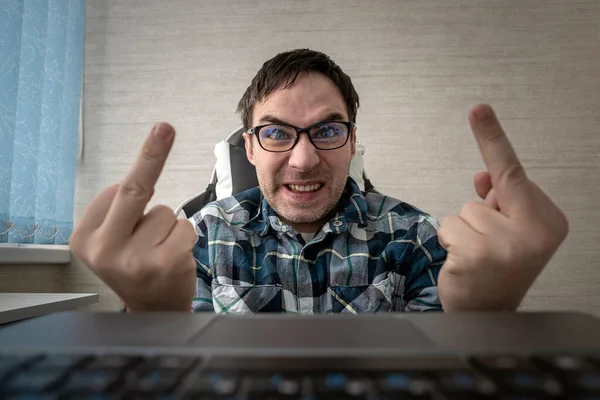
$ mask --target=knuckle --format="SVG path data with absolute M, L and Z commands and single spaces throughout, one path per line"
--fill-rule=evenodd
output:
M 80 232 L 78 226 L 76 226 L 71 235 L 69 242 L 69 247 L 72 253 L 76 255 L 77 257 L 81 258 L 84 253 L 83 250 L 87 247 L 83 243 L 83 236 Z
M 185 243 L 189 243 L 192 247 L 196 244 L 197 236 L 194 228 L 190 221 L 181 219 L 178 220 L 176 229 L 181 230 L 184 237 Z
M 491 246 L 490 241 L 484 238 L 480 238 L 470 250 L 467 254 L 469 260 L 467 264 L 479 267 L 479 266 L 483 267 L 493 262 L 493 258 L 495 253 L 493 247 Z
M 176 218 L 176 217 L 173 210 L 169 207 L 164 205 L 156 205 L 151 209 L 150 213 L 158 215 L 162 220 L 163 218 L 166 220 L 175 222 Z
M 440 241 L 444 241 L 446 238 L 446 225 L 443 220 L 442 222 L 440 225 L 440 226 L 437 231 L 438 240 Z
M 153 141 L 147 141 L 142 148 L 140 153 L 143 158 L 147 161 L 152 163 L 161 158 L 162 153 L 160 146 L 156 146 L 156 143 Z
M 438 232 L 444 231 L 447 229 L 453 224 L 454 216 L 446 216 L 441 220 L 440 227 L 438 230 Z
M 562 241 L 562 237 L 558 236 L 554 233 L 546 230 L 542 230 L 537 236 L 536 241 L 532 243 L 531 248 L 531 252 L 536 255 L 540 255 L 552 254 L 558 247 Z
M 152 264 L 155 269 L 164 270 L 170 267 L 173 263 L 173 255 L 169 252 L 163 250 L 165 249 L 160 249 L 153 254 L 153 259 Z
M 531 258 L 527 255 L 531 253 L 531 247 L 515 244 L 514 244 L 512 245 L 507 245 L 506 250 L 502 252 L 503 256 L 502 260 L 504 265 L 511 266 L 521 265 L 525 261 Z M 538 250 L 533 250 L 536 252 Z
M 506 133 L 498 126 L 494 129 L 488 129 L 486 133 L 486 138 L 488 142 L 494 145 L 502 143 L 507 140 L 506 139 Z
M 113 256 L 113 252 L 103 244 L 99 244 L 89 248 L 88 254 L 85 258 L 90 268 L 101 273 L 116 268 L 115 260 Z
M 148 281 L 151 277 L 155 275 L 155 271 L 158 264 L 155 255 L 150 256 L 148 252 L 139 250 L 131 253 L 128 260 L 126 271 L 127 279 L 135 281 Z
M 560 242 L 561 242 L 565 239 L 568 234 L 570 230 L 569 222 L 566 216 L 562 211 L 558 210 L 558 215 L 556 219 L 556 226 L 555 231 L 556 235 Z
M 493 190 L 489 192 L 489 194 L 485 197 L 484 202 L 484 204 L 489 207 L 498 210 L 499 206 L 498 205 L 498 201 L 494 191 Z
M 119 189 L 123 196 L 136 200 L 143 201 L 149 201 L 152 195 L 152 190 L 147 188 L 139 182 L 134 180 L 131 180 L 119 185 Z
M 557 232 L 557 240 L 560 244 L 561 243 L 566 239 L 569 233 L 570 229 L 568 221 L 565 218 L 564 223 L 561 227 Z
M 441 221 L 440 226 L 437 230 L 437 234 L 439 239 L 443 241 L 447 239 L 450 228 L 453 222 L 452 221 L 453 217 L 447 216 L 449 217 L 444 217 Z
M 108 192 L 114 195 L 119 190 L 120 184 L 112 184 L 114 185 L 110 185 L 103 190 L 107 192 Z
M 460 276 L 463 272 L 461 265 L 453 260 L 450 254 L 442 266 L 440 272 L 439 278 L 438 279 L 438 283 L 445 279 L 443 278 L 449 277 L 453 277 Z
M 501 172 L 500 179 L 501 182 L 515 184 L 521 184 L 526 182 L 527 178 L 524 169 L 519 163 L 515 163 L 508 166 Z
M 194 278 L 196 274 L 196 262 L 193 256 L 189 253 L 184 257 L 180 259 L 177 265 L 177 271 L 176 275 L 181 276 L 180 280 L 184 280 L 188 281 L 189 280 L 193 282 L 196 280 Z
M 187 259 L 189 259 L 188 264 L 189 262 L 189 267 L 187 268 L 191 269 L 194 273 L 195 275 L 196 267 L 196 262 L 193 256 L 191 256 Z
M 468 202 L 463 205 L 459 214 L 462 217 L 471 217 L 475 215 L 479 209 L 480 204 L 476 202 Z

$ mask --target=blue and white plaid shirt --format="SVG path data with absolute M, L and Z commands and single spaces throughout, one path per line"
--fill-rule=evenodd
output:
M 335 215 L 307 244 L 293 228 L 282 222 L 263 196 L 258 187 L 209 204 L 191 218 L 197 235 L 197 242 L 193 252 L 197 265 L 197 294 L 192 305 L 193 311 L 213 311 L 217 313 L 243 314 L 261 312 L 279 312 L 304 314 L 348 312 L 352 313 L 373 312 L 441 310 L 436 278 L 447 254 L 437 239 L 437 220 L 408 204 L 377 193 L 363 194 L 355 182 L 349 178 Z

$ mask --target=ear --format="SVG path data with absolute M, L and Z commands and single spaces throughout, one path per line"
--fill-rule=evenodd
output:
M 243 132 L 243 137 L 245 141 L 245 147 L 247 158 L 251 164 L 255 166 L 254 157 L 254 149 L 252 140 L 254 135 L 248 134 L 247 132 Z

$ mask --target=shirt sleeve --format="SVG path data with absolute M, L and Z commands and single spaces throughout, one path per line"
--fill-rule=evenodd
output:
M 437 231 L 439 225 L 436 219 L 427 215 L 420 217 L 419 223 L 413 228 L 412 253 L 406 254 L 404 265 L 404 276 L 406 277 L 403 296 L 399 297 L 393 307 L 398 311 L 443 311 L 438 290 L 437 281 L 440 269 L 446 258 L 447 253 L 438 240 Z
M 212 272 L 209 265 L 208 242 L 207 238 L 208 236 L 206 225 L 202 217 L 200 212 L 188 219 L 194 226 L 197 237 L 196 243 L 194 247 L 193 252 L 196 264 L 196 295 L 192 302 L 192 312 L 201 312 L 205 311 L 214 312 L 212 297 Z

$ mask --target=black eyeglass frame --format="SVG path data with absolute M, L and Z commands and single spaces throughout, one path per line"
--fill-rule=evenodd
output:
M 351 122 L 334 120 L 330 120 L 328 121 L 323 121 L 316 123 L 304 128 L 300 128 L 290 124 L 280 123 L 273 123 L 256 126 L 247 130 L 246 133 L 256 136 L 258 142 L 261 148 L 268 152 L 281 153 L 290 151 L 295 147 L 299 140 L 301 133 L 305 132 L 311 143 L 316 149 L 325 151 L 336 150 L 345 146 L 357 125 Z M 328 123 L 339 123 L 346 126 L 348 130 L 348 134 L 344 143 L 338 147 L 324 149 L 317 146 L 311 137 L 310 133 L 309 133 L 312 128 L 319 125 L 327 124 Z M 297 133 L 296 138 L 292 146 L 286 150 L 270 150 L 265 148 L 261 143 L 259 133 L 262 128 L 273 125 L 282 126 L 286 126 L 294 129 Z

